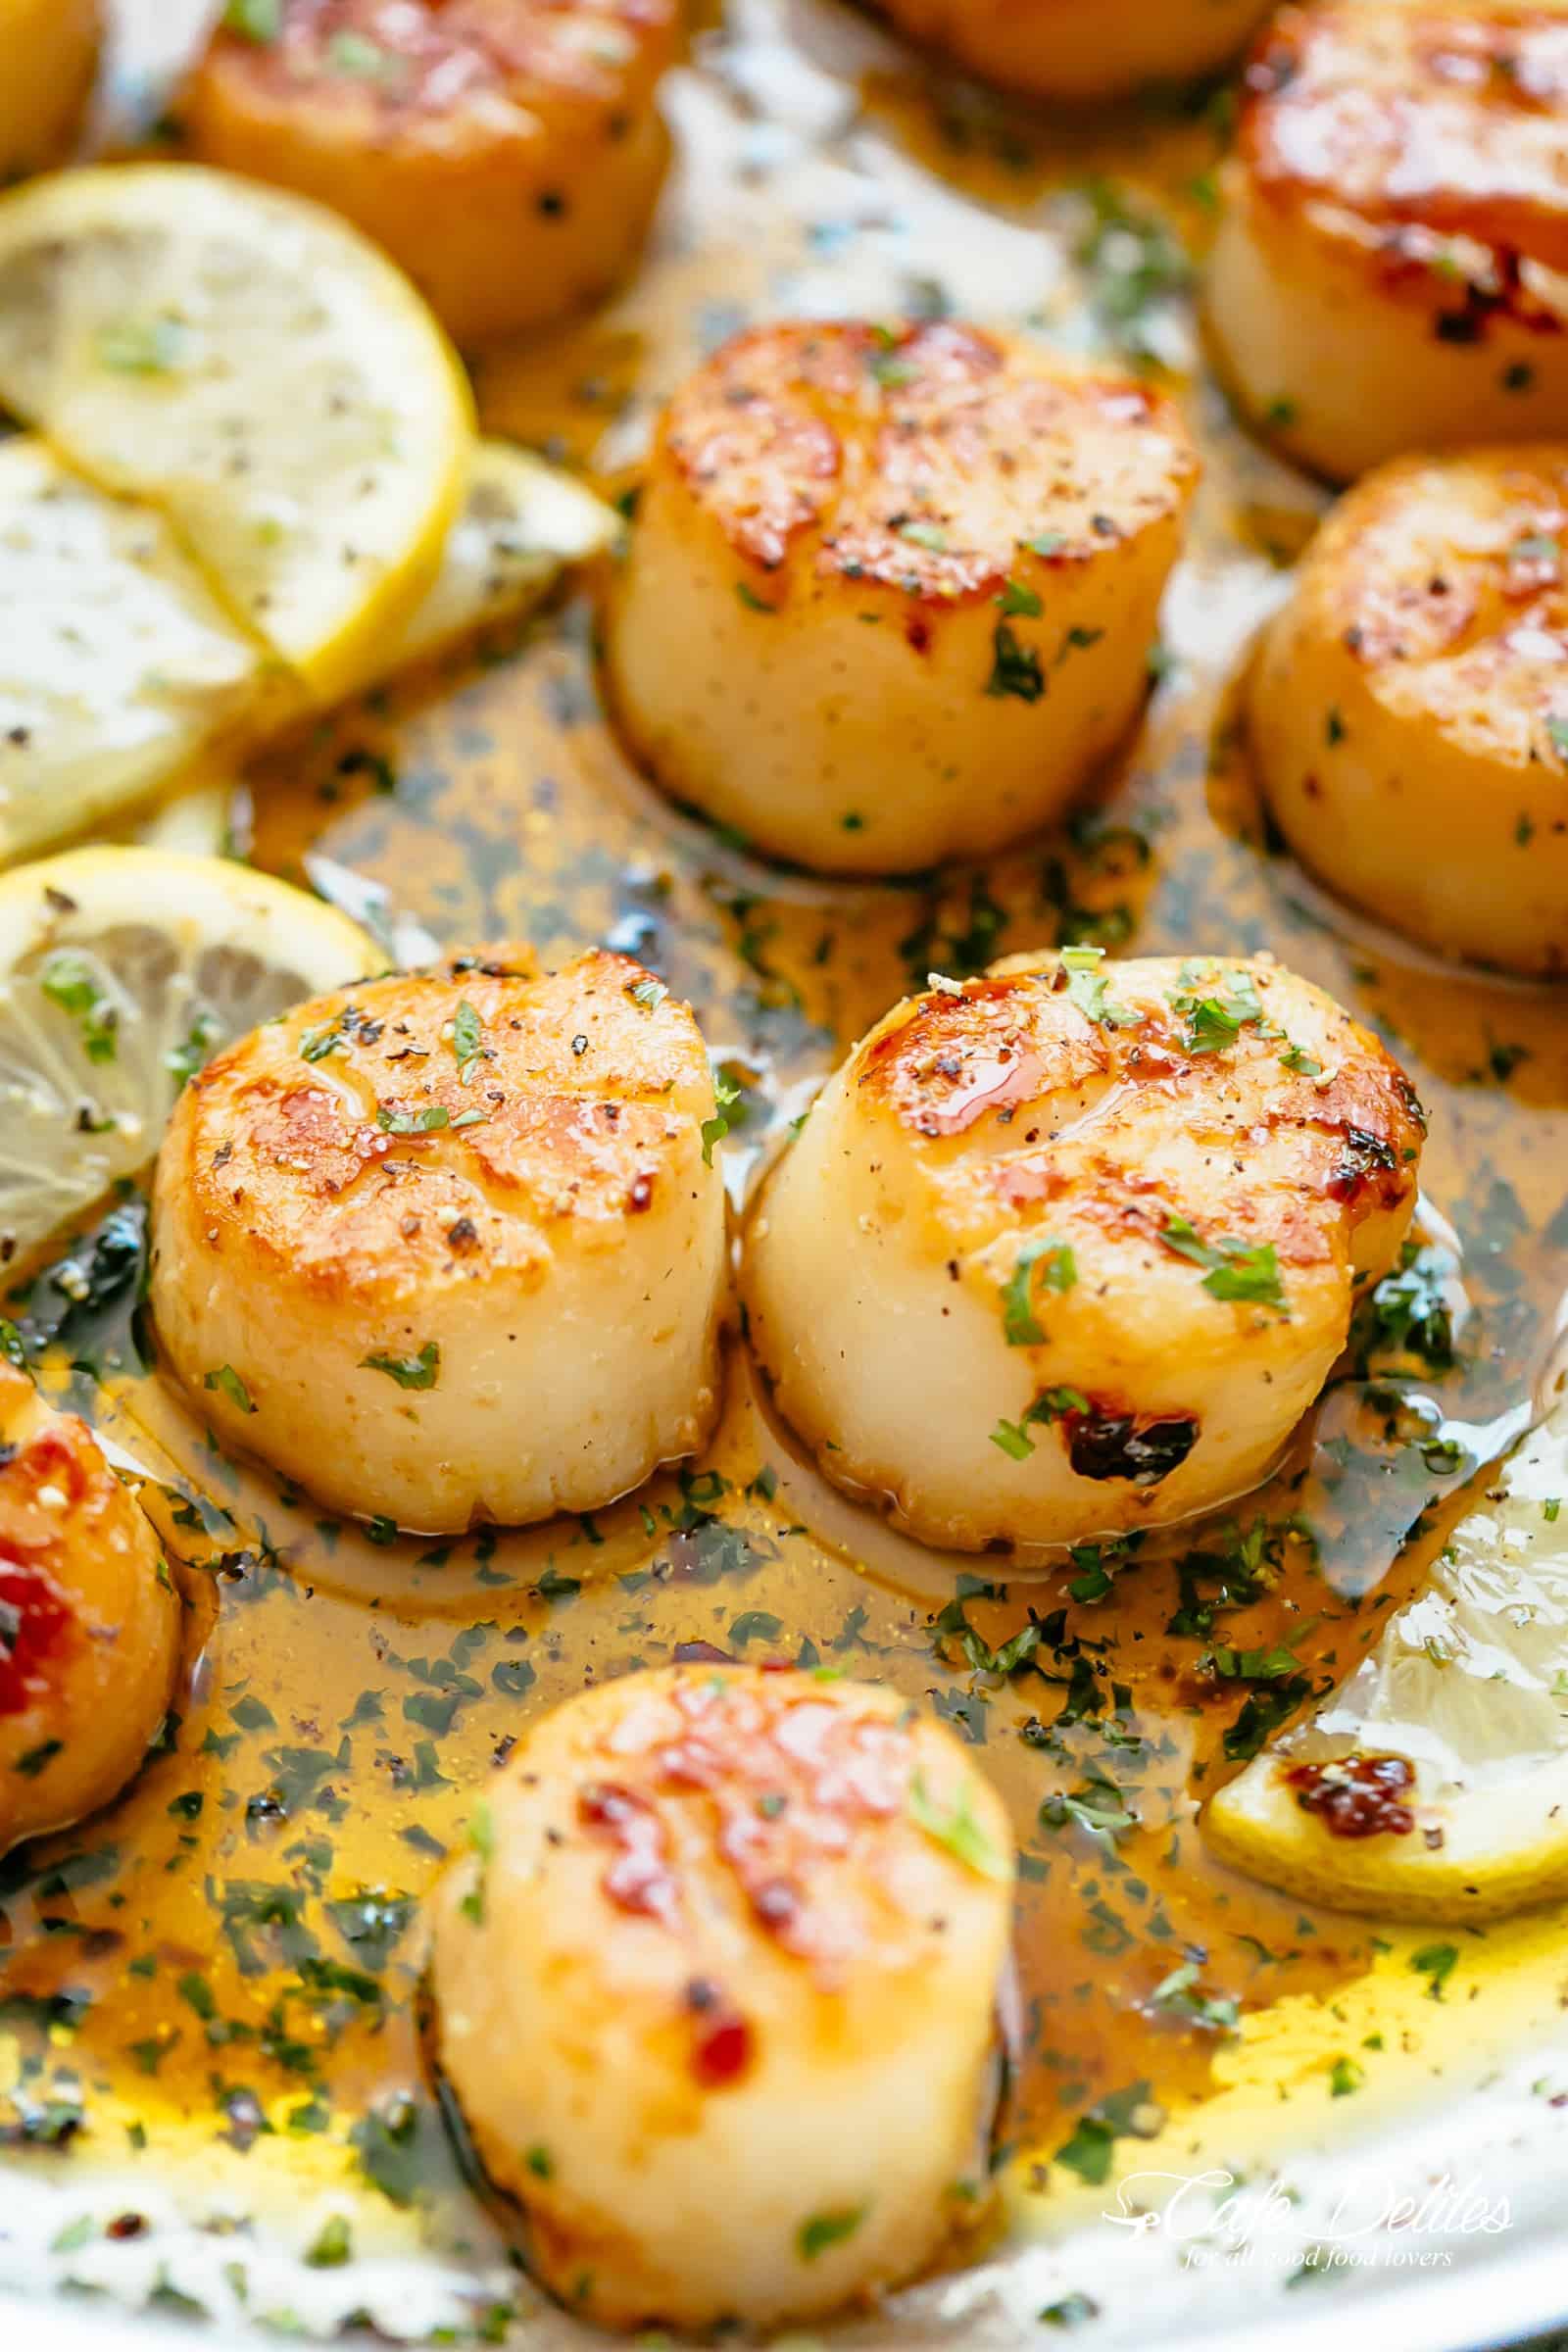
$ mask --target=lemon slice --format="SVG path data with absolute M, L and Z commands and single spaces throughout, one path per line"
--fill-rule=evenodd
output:
M 164 512 L 229 609 L 321 696 L 364 669 L 368 647 L 402 625 L 435 576 L 473 445 L 467 382 L 440 328 L 394 265 L 337 217 L 295 196 L 191 165 L 144 165 L 77 170 L 27 183 L 0 200 L 0 398 L 102 487 L 147 500 Z
M 248 749 L 309 705 L 297 682 L 229 620 L 155 508 L 109 496 L 67 468 L 38 437 L 20 436 L 0 446 L 0 865 L 99 826 L 172 787 L 197 761 Z M 614 513 L 569 477 L 503 443 L 480 443 L 472 455 L 463 506 L 447 536 L 436 582 L 398 634 L 365 647 L 366 668 L 343 679 L 344 690 L 372 686 L 394 669 L 535 604 L 565 566 L 602 551 L 618 529 Z
M 0 858 L 9 859 L 61 831 L 81 830 L 153 790 L 256 703 L 260 668 L 257 650 L 233 627 L 155 510 L 110 499 L 63 467 L 41 441 L 22 436 L 0 446 Z
M 519 616 L 545 594 L 564 566 L 589 560 L 611 546 L 620 528 L 614 512 L 577 482 L 529 453 L 501 442 L 480 441 L 473 454 L 462 510 L 448 536 L 437 580 L 396 641 L 379 651 L 376 674 L 383 674 L 498 621 Z
M 1445 1545 L 1421 1593 L 1391 1620 L 1375 1648 L 1310 1718 L 1258 1756 L 1211 1801 L 1203 1821 L 1208 1842 L 1223 1859 L 1273 1886 L 1346 1909 L 1446 1922 L 1489 1919 L 1568 1892 L 1568 1403 L 1563 1403 L 1520 1446 Z
M 365 933 L 332 908 L 282 882 L 228 861 L 130 847 L 105 847 L 70 853 L 0 876 L 0 1262 L 15 1260 L 153 1157 L 179 1088 L 219 1046 L 305 998 L 383 967 L 386 959 Z

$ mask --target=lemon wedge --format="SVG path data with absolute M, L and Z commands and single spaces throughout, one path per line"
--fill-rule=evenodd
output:
M 467 380 L 439 326 L 396 267 L 336 216 L 299 197 L 191 165 L 144 164 L 75 170 L 29 182 L 0 199 L 0 399 L 100 486 L 158 506 L 232 613 L 322 697 L 363 672 L 371 646 L 403 625 L 434 579 L 473 448 Z
M 0 865 L 119 818 L 220 754 L 231 759 L 312 705 L 296 681 L 229 620 L 155 508 L 107 495 L 63 466 L 41 438 L 21 435 L 0 446 Z M 448 534 L 436 582 L 398 633 L 365 647 L 366 666 L 341 682 L 355 692 L 488 624 L 520 615 L 544 595 L 564 567 L 608 547 L 618 528 L 614 514 L 583 487 L 525 452 L 482 441 L 472 453 L 464 502 Z
M 229 861 L 133 847 L 103 847 L 69 853 L 0 876 L 0 1263 L 15 1261 L 154 1156 L 179 1088 L 219 1046 L 306 998 L 384 967 L 385 957 L 367 935 L 333 908 L 286 884 Z
M 1389 1621 L 1376 1647 L 1309 1719 L 1264 1751 L 1212 1799 L 1203 1818 L 1208 1843 L 1221 1858 L 1270 1885 L 1343 1909 L 1445 1923 L 1491 1919 L 1568 1892 L 1568 1402 L 1563 1403 L 1515 1450 L 1445 1545 L 1421 1593 Z

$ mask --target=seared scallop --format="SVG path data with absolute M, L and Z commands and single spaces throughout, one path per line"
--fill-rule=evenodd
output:
M 1218 68 L 1239 49 L 1266 10 L 1267 0 L 1102 0 L 1094 7 L 1081 0 L 879 0 L 884 14 L 910 37 L 940 51 L 976 75 L 1020 92 L 1048 99 L 1099 99 L 1126 94 L 1148 83 L 1195 77 Z
M 0 0 L 0 186 L 64 159 L 87 104 L 96 72 L 102 24 L 99 0 Z
M 25 1374 L 0 1358 L 0 1853 L 24 1838 L 67 1826 L 111 1800 L 135 1771 L 167 1715 L 178 1650 L 180 1602 L 152 1527 L 115 1474 L 83 1422 L 47 1406 Z
M 632 262 L 644 239 L 666 163 L 668 140 L 656 104 L 658 85 L 679 43 L 680 0 L 283 0 L 270 11 L 228 12 L 187 85 L 180 110 L 194 152 L 207 162 L 311 195 L 346 215 L 404 266 L 457 340 L 475 344 L 544 322 L 602 298 Z
M 1250 726 L 1263 786 L 1280 826 L 1298 855 L 1338 893 L 1437 951 L 1531 974 L 1568 971 L 1568 444 L 1402 461 L 1378 470 L 1348 493 L 1314 538 L 1298 569 L 1294 595 L 1267 630 L 1250 684 Z
M 1237 151 L 1223 172 L 1223 217 L 1210 266 L 1206 308 L 1220 358 L 1244 405 L 1288 452 L 1334 479 L 1347 479 L 1405 450 L 1568 432 L 1568 183 L 1561 167 L 1568 130 L 1568 14 L 1492 0 L 1329 0 L 1323 6 L 1283 8 L 1262 35 L 1247 74 Z
M 765 1191 L 749 1239 L 744 1285 L 751 1339 L 784 1414 L 813 1448 L 826 1475 L 930 1544 L 960 1548 L 1050 1545 L 1159 1526 L 1236 1496 L 1265 1477 L 1346 1342 L 1354 1293 L 1393 1264 L 1412 1212 L 1423 1128 L 1411 1087 L 1378 1042 L 1326 995 L 1264 957 L 1104 961 L 1097 950 L 1013 958 L 966 985 L 945 982 L 894 1008 L 830 1080 Z
M 530 960 L 465 957 L 438 971 L 382 979 L 311 1002 L 220 1054 L 189 1084 L 171 1121 L 157 1170 L 152 1298 L 167 1356 L 216 1431 L 261 1455 L 336 1508 L 425 1532 L 456 1532 L 481 1521 L 519 1523 L 604 1504 L 703 1442 L 718 1406 L 717 1335 L 725 1251 L 722 1179 L 702 1129 L 715 1111 L 709 1060 L 690 1011 L 636 962 L 598 951 L 542 977 Z
M 1014 1858 L 1004 1808 L 961 1744 L 892 1691 L 814 1673 L 704 1665 L 636 1674 L 584 1692 L 528 1729 L 472 1822 L 470 1852 L 436 1891 L 431 1971 L 435 2057 L 489 2179 L 521 2209 L 528 2268 L 576 2314 L 606 2326 L 709 2328 L 727 2320 L 762 2327 L 814 2317 L 906 2279 L 929 2264 L 982 2208 L 997 2077 L 997 2002 L 1008 1946 Z
M 1062 811 L 1136 717 L 1147 684 L 1147 654 L 1199 466 L 1178 413 L 1149 388 L 956 323 L 889 328 L 835 323 L 774 325 L 732 340 L 678 392 L 660 429 L 611 616 L 608 670 L 621 721 L 647 766 L 669 793 L 774 855 L 829 872 L 858 873 L 916 868 L 956 854 L 983 854 Z

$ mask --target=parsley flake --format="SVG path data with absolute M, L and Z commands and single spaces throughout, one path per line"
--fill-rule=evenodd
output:
M 1042 1345 L 1047 1337 L 1034 1312 L 1033 1294 L 1041 1286 L 1063 1295 L 1076 1285 L 1077 1273 L 1073 1250 L 1068 1246 L 1043 1237 L 1024 1243 L 1009 1280 L 1002 1289 L 1004 1331 L 1007 1346 Z
M 424 1344 L 417 1355 L 398 1357 L 383 1353 L 370 1353 L 361 1360 L 361 1368 L 372 1369 L 393 1379 L 401 1389 L 413 1391 L 432 1390 L 437 1384 L 440 1362 L 440 1345 L 432 1341 Z
M 227 1363 L 208 1372 L 204 1378 L 204 1388 L 210 1392 L 220 1393 L 239 1410 L 248 1415 L 254 1413 L 257 1409 L 245 1383 L 233 1368 Z
M 1047 690 L 1038 651 L 1022 643 L 1006 620 L 998 621 L 993 637 L 994 655 L 993 668 L 985 692 L 995 700 L 1011 696 L 1029 704 L 1039 701 Z

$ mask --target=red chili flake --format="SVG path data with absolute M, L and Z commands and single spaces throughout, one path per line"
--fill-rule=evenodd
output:
M 754 2035 L 749 2022 L 732 2006 L 720 1986 L 704 1978 L 690 1980 L 684 1992 L 686 2006 L 699 2024 L 691 2054 L 693 2076 L 706 2087 L 720 2088 L 733 2082 L 749 2068 L 754 2052 Z
M 720 2016 L 701 2030 L 692 2051 L 692 2071 L 700 2082 L 710 2088 L 724 2087 L 736 2082 L 749 2068 L 754 2052 L 753 2031 L 748 2021 L 737 2013 L 731 2012 Z
M 1402 1836 L 1414 1830 L 1415 1816 L 1405 1798 L 1415 1784 L 1414 1768 L 1404 1757 L 1353 1755 L 1328 1764 L 1304 1763 L 1289 1768 L 1285 1776 L 1302 1809 L 1318 1816 L 1329 1833 L 1345 1838 L 1363 1838 L 1383 1834 Z
M 644 1212 L 651 1206 L 654 1195 L 655 1178 L 651 1172 L 640 1172 L 633 1180 L 628 1197 L 627 1206 L 629 1211 L 636 1213 Z
M 68 1596 L 45 1569 L 0 1555 L 0 1716 L 21 1714 L 48 1690 L 44 1662 L 59 1649 L 74 1619 Z

